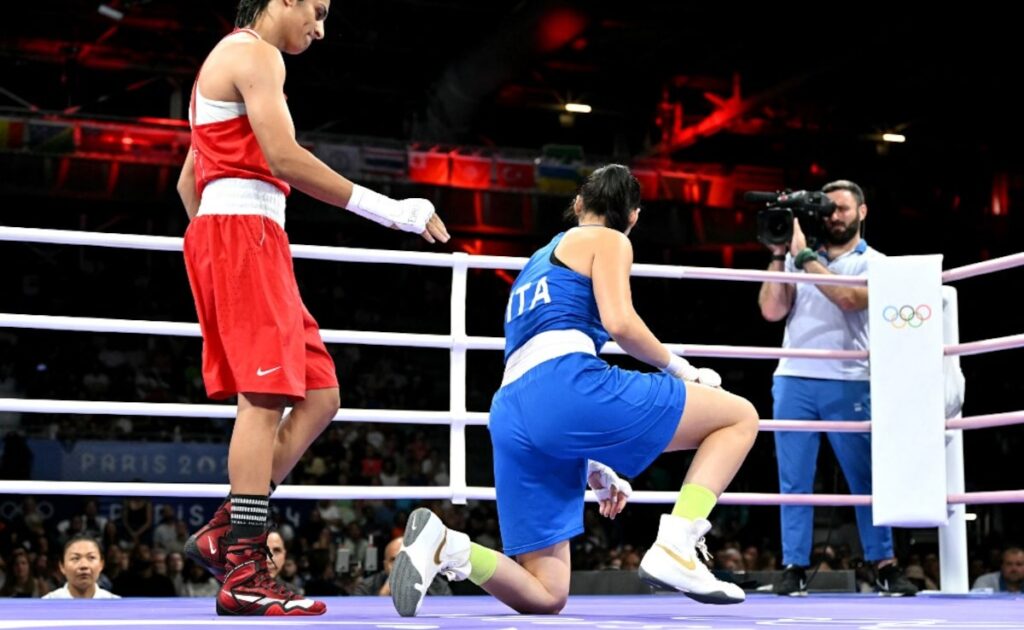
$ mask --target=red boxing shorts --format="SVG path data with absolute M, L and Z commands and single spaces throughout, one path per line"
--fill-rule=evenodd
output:
M 295 279 L 288 238 L 283 229 L 274 219 L 262 215 L 205 213 L 201 210 L 188 227 L 184 241 L 185 260 L 203 338 L 202 369 L 207 395 L 213 399 L 223 399 L 239 393 L 281 394 L 295 400 L 303 400 L 308 390 L 338 387 L 335 365 L 321 338 L 317 324 L 302 302 Z

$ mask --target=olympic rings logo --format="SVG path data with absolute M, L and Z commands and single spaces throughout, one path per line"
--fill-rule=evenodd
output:
M 882 316 L 884 320 L 892 325 L 894 329 L 913 328 L 918 328 L 922 326 L 924 322 L 931 318 L 932 314 L 932 309 L 928 304 L 923 304 L 916 307 L 909 305 L 904 305 L 899 307 L 891 306 L 887 306 L 883 309 Z

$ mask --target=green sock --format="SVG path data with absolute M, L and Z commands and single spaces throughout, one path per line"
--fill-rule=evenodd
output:
M 470 560 L 471 564 L 471 572 L 468 580 L 477 585 L 481 586 L 487 582 L 493 575 L 497 567 L 498 557 L 496 552 L 490 549 L 471 542 Z
M 692 520 L 708 518 L 717 501 L 717 496 L 711 490 L 699 485 L 688 483 L 682 486 L 679 496 L 672 511 L 672 515 Z

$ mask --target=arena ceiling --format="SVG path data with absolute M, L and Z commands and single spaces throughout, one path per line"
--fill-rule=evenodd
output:
M 1022 64 L 1006 21 L 982 9 L 957 8 L 957 15 L 859 7 L 826 19 L 821 4 L 804 13 L 779 14 L 776 3 L 747 7 L 732 3 L 499 0 L 333 0 L 325 38 L 303 56 L 289 60 L 288 97 L 297 125 L 301 130 L 473 145 L 534 148 L 546 143 L 582 144 L 590 153 L 634 156 L 652 153 L 681 160 L 760 161 L 793 152 L 806 156 L 873 146 L 882 132 L 902 132 L 923 156 L 986 154 L 1013 161 L 1023 128 L 1012 97 Z M 0 108 L 32 107 L 90 117 L 183 117 L 184 99 L 206 51 L 232 25 L 235 1 L 64 0 L 56 2 L 12 3 L 0 31 Z M 567 117 L 560 109 L 569 100 L 590 104 L 594 112 Z

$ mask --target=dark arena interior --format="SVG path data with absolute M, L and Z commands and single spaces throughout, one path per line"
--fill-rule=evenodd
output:
M 280 535 L 287 557 L 276 578 L 298 594 L 327 601 L 328 612 L 295 625 L 397 628 L 509 628 L 574 625 L 620 628 L 888 627 L 1024 628 L 1024 477 L 1019 473 L 1024 437 L 1019 361 L 1024 338 L 1015 296 L 1024 280 L 1024 121 L 1014 96 L 1022 69 L 1018 30 L 1006 12 L 983 4 L 940 10 L 905 6 L 793 7 L 592 0 L 268 0 L 284 16 L 311 4 L 328 16 L 304 54 L 284 54 L 284 91 L 298 146 L 353 182 L 390 197 L 429 199 L 452 238 L 433 244 L 408 231 L 391 230 L 293 188 L 286 209 L 295 280 L 336 368 L 341 408 L 270 497 L 268 523 Z M 204 385 L 203 344 L 181 243 L 190 222 L 176 186 L 194 139 L 189 122 L 193 87 L 206 55 L 234 28 L 237 1 L 61 0 L 7 5 L 0 26 L 0 454 L 0 628 L 249 627 L 254 621 L 218 618 L 213 602 L 222 587 L 186 551 L 186 540 L 208 522 L 229 492 L 228 454 L 238 398 L 210 399 Z M 488 411 L 503 382 L 506 311 L 521 262 L 571 225 L 564 216 L 588 175 L 608 163 L 626 165 L 640 184 L 641 218 L 629 235 L 633 250 L 632 301 L 652 333 L 755 406 L 763 429 L 710 516 L 708 568 L 716 579 L 742 587 L 745 603 L 712 607 L 647 585 L 637 572 L 679 490 L 694 451 L 666 453 L 629 481 L 636 496 L 613 521 L 586 502 L 581 533 L 569 539 L 572 583 L 559 615 L 519 614 L 471 580 L 442 582 L 449 597 L 428 597 L 414 620 L 400 617 L 386 596 L 388 543 L 406 534 L 410 512 L 425 506 L 484 548 L 503 549 Z M 781 487 L 775 438 L 772 385 L 787 322 L 767 320 L 758 304 L 762 279 L 725 276 L 769 269 L 773 255 L 762 241 L 765 212 L 787 191 L 818 191 L 835 180 L 853 180 L 865 193 L 860 239 L 892 259 L 941 256 L 942 284 L 956 286 L 955 340 L 913 358 L 890 395 L 919 388 L 916 374 L 960 360 L 962 411 L 927 435 L 952 443 L 925 456 L 947 474 L 948 522 L 894 525 L 891 554 L 918 596 L 891 598 L 858 531 L 853 505 L 872 505 L 872 492 L 854 492 L 831 444 L 809 455 L 815 503 L 804 597 L 779 596 L 786 569 L 779 504 L 792 505 Z M 42 603 L 68 580 L 63 550 L 77 535 L 93 538 L 102 552 L 96 584 L 121 599 Z M 891 477 L 876 460 L 872 483 L 913 496 L 935 478 L 932 465 Z M 879 316 L 923 328 L 943 309 L 911 305 Z M 656 372 L 658 368 L 606 347 L 602 359 L 625 370 Z M 908 463 L 928 449 L 923 440 L 906 444 Z

